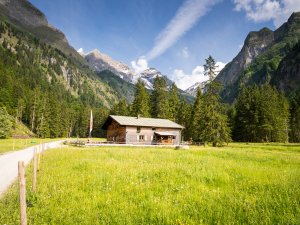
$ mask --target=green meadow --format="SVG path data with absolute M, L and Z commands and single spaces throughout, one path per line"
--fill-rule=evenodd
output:
M 11 138 L 9 139 L 0 139 L 0 155 L 8 152 L 20 150 L 24 149 L 31 146 L 37 145 L 41 143 L 45 143 L 54 141 L 63 139 L 61 138 L 57 138 L 53 139 L 47 138 L 43 139 L 37 138 L 19 139 L 15 139 Z M 86 141 L 89 139 L 87 138 L 79 138 L 81 139 L 73 138 L 66 138 L 66 140 L 71 141 L 81 140 L 82 141 Z M 106 139 L 102 138 L 91 138 L 91 141 L 94 142 L 101 142 L 106 141 Z
M 8 139 L 0 139 L 0 155 L 8 152 L 19 150 L 32 146 L 42 143 L 48 142 L 55 141 L 55 139 L 41 139 L 37 138 L 19 139 L 15 139 L 12 138 Z
M 300 145 L 270 144 L 231 144 L 223 148 L 201 147 L 193 147 L 189 150 L 176 150 L 169 148 L 102 147 L 88 148 L 68 147 L 46 151 L 41 159 L 41 167 L 38 173 L 37 190 L 35 194 L 30 191 L 32 164 L 26 169 L 27 184 L 28 224 L 300 224 Z M 19 224 L 18 186 L 16 182 L 0 200 L 0 224 Z

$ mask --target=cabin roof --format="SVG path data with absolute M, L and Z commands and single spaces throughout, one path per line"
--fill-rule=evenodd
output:
M 163 128 L 172 128 L 183 129 L 184 127 L 178 124 L 167 119 L 148 118 L 140 117 L 134 117 L 122 116 L 110 115 L 103 126 L 103 129 L 107 129 L 107 127 L 110 122 L 110 120 L 114 120 L 115 121 L 119 124 L 123 126 L 131 126 L 144 127 Z

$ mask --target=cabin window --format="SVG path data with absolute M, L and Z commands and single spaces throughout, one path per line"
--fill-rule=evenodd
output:
M 144 135 L 140 135 L 139 138 L 140 141 L 144 141 L 145 138 Z
M 137 127 L 137 133 L 140 133 L 141 132 L 141 128 L 139 127 Z

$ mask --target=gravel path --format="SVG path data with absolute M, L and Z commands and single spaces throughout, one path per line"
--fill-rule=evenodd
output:
M 29 163 L 33 156 L 33 152 L 35 147 L 37 147 L 38 146 L 33 146 L 22 150 L 21 150 L 5 154 L 0 156 L 0 195 L 6 191 L 6 190 L 13 182 L 17 177 L 18 173 L 18 161 L 24 161 L 25 165 Z M 63 141 L 54 141 L 56 142 L 45 143 L 45 150 L 59 147 Z

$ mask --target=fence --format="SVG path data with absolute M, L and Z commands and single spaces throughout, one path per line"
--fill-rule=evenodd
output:
M 25 165 L 24 161 L 19 161 L 18 164 L 18 180 L 19 186 L 20 214 L 20 224 L 23 225 L 27 225 L 27 215 L 26 190 L 25 171 L 26 173 Z M 52 146 L 52 143 L 40 143 L 38 146 L 34 147 L 33 154 L 33 159 L 32 182 L 32 186 L 31 188 L 32 192 L 36 192 L 37 188 L 37 172 L 40 171 L 40 167 L 41 159 L 44 157 L 41 157 L 48 148 L 58 147 L 58 143 L 54 142 Z

